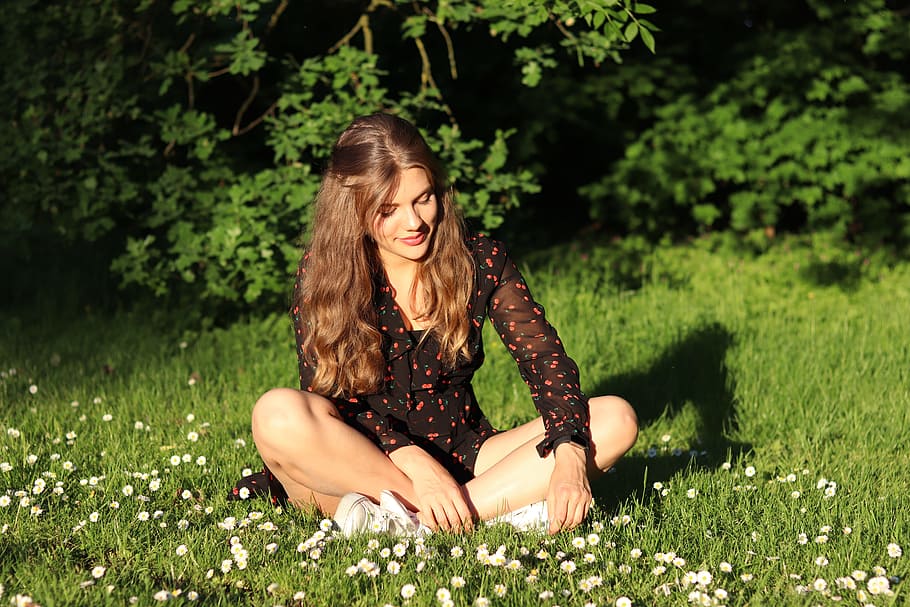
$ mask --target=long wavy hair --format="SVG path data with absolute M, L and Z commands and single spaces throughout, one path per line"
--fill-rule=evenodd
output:
M 386 373 L 374 300 L 375 276 L 384 271 L 371 233 L 379 209 L 395 197 L 403 170 L 422 167 L 435 193 L 438 205 L 437 222 L 427 254 L 418 267 L 416 282 L 424 308 L 416 312 L 428 323 L 423 339 L 436 338 L 443 363 L 452 368 L 461 356 L 469 360 L 468 342 L 470 322 L 467 306 L 474 286 L 474 264 L 465 240 L 466 232 L 462 217 L 455 207 L 444 171 L 415 126 L 405 120 L 391 115 L 379 113 L 355 119 L 336 141 L 317 196 L 306 264 L 296 302 L 303 325 L 303 354 L 316 371 L 311 385 L 315 392 L 329 396 L 355 396 L 377 392 Z

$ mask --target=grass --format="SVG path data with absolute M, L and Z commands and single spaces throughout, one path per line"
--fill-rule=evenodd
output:
M 467 536 L 436 534 L 423 544 L 384 538 L 341 539 L 319 533 L 321 516 L 311 512 L 274 510 L 265 501 L 227 502 L 224 494 L 243 469 L 259 465 L 247 425 L 251 404 L 269 386 L 293 386 L 296 376 L 291 334 L 285 316 L 274 316 L 202 333 L 178 331 L 139 313 L 109 315 L 91 310 L 60 316 L 55 308 L 5 310 L 0 321 L 0 601 L 54 605 L 155 605 L 160 600 L 211 605 L 444 605 L 447 597 L 455 605 L 623 605 L 625 596 L 636 605 L 886 605 L 907 604 L 907 556 L 894 556 L 910 537 L 909 455 L 910 263 L 882 264 L 812 242 L 792 242 L 756 258 L 742 258 L 699 244 L 663 249 L 638 259 L 642 285 L 626 290 L 626 269 L 613 248 L 558 248 L 534 259 L 527 279 L 581 369 L 588 394 L 619 393 L 635 404 L 643 428 L 639 443 L 595 488 L 597 508 L 582 528 L 550 538 L 487 527 Z M 481 403 L 496 425 L 507 426 L 535 415 L 513 364 L 491 334 L 487 336 L 488 361 L 474 383 Z M 885 580 L 891 590 L 875 594 Z

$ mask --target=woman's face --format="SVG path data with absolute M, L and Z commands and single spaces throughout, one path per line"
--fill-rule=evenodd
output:
M 379 208 L 373 223 L 373 237 L 376 243 L 381 261 L 387 270 L 391 266 L 421 261 L 428 253 L 437 220 L 438 204 L 433 187 L 423 169 L 416 167 L 404 170 L 401 175 L 397 192 L 391 201 Z

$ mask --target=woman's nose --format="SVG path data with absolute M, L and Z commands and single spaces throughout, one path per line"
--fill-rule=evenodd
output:
M 407 214 L 405 219 L 407 227 L 414 229 L 420 228 L 423 224 L 423 220 L 420 216 L 417 209 L 411 206 L 407 207 Z

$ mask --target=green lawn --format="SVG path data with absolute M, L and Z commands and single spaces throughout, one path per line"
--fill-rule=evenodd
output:
M 587 393 L 619 393 L 634 403 L 643 429 L 634 451 L 596 485 L 597 509 L 582 528 L 550 538 L 488 527 L 468 536 L 437 534 L 422 544 L 380 537 L 348 540 L 319 532 L 320 516 L 307 512 L 273 510 L 265 501 L 227 502 L 224 495 L 241 470 L 259 465 L 247 423 L 252 402 L 268 387 L 294 385 L 296 364 L 288 320 L 280 315 L 203 333 L 168 330 L 161 318 L 180 318 L 180 309 L 160 315 L 66 311 L 44 306 L 3 310 L 0 320 L 0 604 L 24 594 L 40 605 L 152 605 L 160 601 L 232 605 L 533 605 L 538 606 L 633 605 L 890 605 L 910 603 L 904 584 L 909 562 L 899 547 L 910 547 L 910 263 L 886 264 L 824 246 L 793 242 L 754 259 L 710 250 L 702 244 L 664 249 L 637 259 L 633 269 L 610 248 L 560 248 L 535 257 L 526 277 L 579 366 Z M 527 391 L 495 335 L 487 334 L 488 362 L 475 382 L 480 402 L 495 424 L 508 425 L 534 416 Z M 644 276 L 642 285 L 630 289 L 629 276 Z

